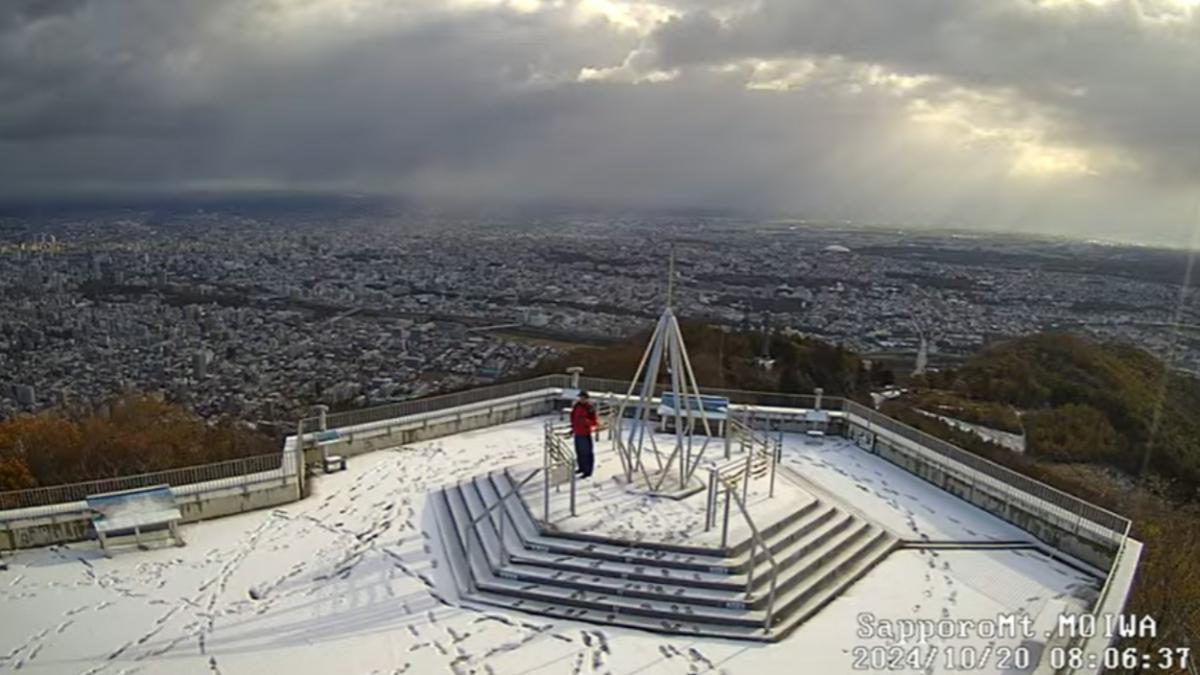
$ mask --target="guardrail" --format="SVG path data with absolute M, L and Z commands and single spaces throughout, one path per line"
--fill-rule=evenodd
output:
M 565 375 L 547 375 L 531 379 L 474 388 L 462 391 L 354 410 L 326 414 L 323 428 L 320 416 L 310 416 L 300 420 L 299 431 L 302 435 L 326 429 L 335 429 L 430 412 L 553 387 L 563 388 L 569 384 L 569 377 Z
M 810 408 L 816 404 L 816 397 L 812 395 L 792 394 L 773 392 L 706 387 L 701 386 L 702 395 L 722 396 L 728 398 L 734 403 L 767 407 Z M 579 383 L 580 388 L 590 391 L 623 394 L 628 392 L 630 382 L 614 379 L 581 377 Z M 657 397 L 664 393 L 669 393 L 669 385 L 658 384 L 651 396 Z M 822 403 L 829 402 L 832 408 L 837 409 L 837 398 L 825 396 Z
M 222 479 L 237 478 L 250 474 L 278 469 L 283 465 L 284 457 L 281 452 L 208 464 L 134 475 L 0 493 L 0 511 L 15 509 L 49 506 L 57 504 L 81 501 L 91 494 L 110 492 L 162 484 L 168 484 L 174 487 Z
M 543 519 L 545 523 L 551 523 L 550 506 L 550 490 L 564 481 L 561 474 L 565 473 L 570 485 L 569 502 L 570 516 L 576 516 L 576 501 L 577 489 L 575 452 L 566 443 L 554 427 L 553 422 L 547 421 L 544 428 L 543 477 Z
M 988 488 L 999 493 L 1002 498 L 1020 501 L 1057 521 L 1067 529 L 1085 530 L 1110 542 L 1115 546 L 1120 546 L 1130 525 L 1129 519 L 968 451 L 853 401 L 844 399 L 842 406 L 845 412 L 865 420 L 870 426 L 887 431 L 914 444 L 918 452 L 949 459 L 976 472 Z M 1032 503 L 1031 498 L 1042 503 Z

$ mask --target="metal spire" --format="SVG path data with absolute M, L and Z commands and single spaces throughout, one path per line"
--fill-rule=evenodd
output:
M 672 306 L 673 294 L 673 288 L 675 276 L 675 246 L 673 242 L 670 247 L 668 280 L 666 302 L 666 308 L 669 312 Z

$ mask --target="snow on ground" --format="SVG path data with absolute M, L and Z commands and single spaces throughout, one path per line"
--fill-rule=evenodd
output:
M 586 673 L 795 672 L 796 664 L 819 666 L 810 672 L 852 673 L 854 648 L 888 641 L 855 637 L 857 614 L 868 610 L 889 618 L 993 617 L 1000 611 L 1043 611 L 1055 596 L 1067 598 L 1082 581 L 1075 572 L 1028 552 L 896 552 L 782 643 L 767 645 L 660 635 L 486 609 L 459 608 L 443 601 L 437 535 L 423 501 L 426 491 L 487 469 L 538 459 L 541 452 L 542 419 L 532 419 L 351 459 L 346 472 L 315 479 L 313 496 L 287 506 L 182 527 L 186 547 L 126 548 L 105 559 L 90 542 L 26 551 L 7 557 L 8 570 L 0 572 L 0 672 L 115 674 L 130 673 L 311 674 L 344 673 Z M 818 449 L 789 438 L 789 458 L 811 477 L 859 496 L 875 496 L 869 512 L 911 519 L 930 532 L 952 524 L 952 516 L 983 535 L 1012 536 L 965 514 L 973 508 L 960 501 L 954 508 L 933 496 L 938 491 L 859 451 L 833 443 Z M 867 479 L 865 492 L 852 483 Z
M 847 500 L 873 520 L 890 529 L 903 539 L 943 541 L 1030 541 L 1033 537 L 1020 529 L 940 489 L 899 467 L 856 447 L 852 441 L 837 436 L 814 440 L 801 434 L 784 434 L 784 464 L 812 482 Z

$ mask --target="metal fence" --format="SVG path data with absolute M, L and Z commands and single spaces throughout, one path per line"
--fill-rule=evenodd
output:
M 947 458 L 976 472 L 978 476 L 967 476 L 967 480 L 979 480 L 993 491 L 1010 500 L 1023 502 L 1043 515 L 1048 515 L 1068 529 L 1085 529 L 1120 547 L 1131 520 L 954 445 L 853 401 L 846 400 L 842 403 L 845 411 L 866 421 L 870 425 L 912 442 L 916 451 Z
M 810 408 L 816 403 L 816 396 L 759 391 L 705 387 L 701 387 L 701 394 L 729 398 L 732 403 L 760 406 L 795 408 Z M 630 382 L 614 379 L 580 377 L 579 386 L 591 392 L 600 392 L 614 394 L 627 394 Z M 822 400 L 835 410 L 840 408 L 839 398 L 826 396 Z M 670 388 L 667 384 L 657 384 L 653 396 L 659 396 Z M 640 395 L 640 389 L 635 389 L 635 395 Z
M 325 429 L 335 429 L 430 412 L 549 388 L 563 388 L 570 382 L 567 375 L 548 375 L 532 379 L 475 388 L 463 391 L 348 411 L 329 413 L 325 416 Z M 299 430 L 304 434 L 322 430 L 319 415 L 301 419 Z
M 179 486 L 221 479 L 238 478 L 250 474 L 278 469 L 283 466 L 284 456 L 280 451 L 272 454 L 255 456 L 215 463 L 142 474 L 16 491 L 0 492 L 0 511 L 43 506 L 81 501 L 89 495 L 163 484 Z

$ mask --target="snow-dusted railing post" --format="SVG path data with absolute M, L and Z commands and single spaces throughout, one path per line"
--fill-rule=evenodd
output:
M 751 474 L 753 470 L 753 465 L 754 447 L 752 442 L 746 455 L 742 484 L 742 498 L 744 502 L 748 499 L 748 490 Z
M 549 523 L 550 519 L 550 447 L 553 431 L 551 427 L 546 426 L 546 437 L 544 445 L 543 470 L 543 504 L 544 522 Z
M 721 543 L 721 548 L 723 549 L 727 547 L 729 523 L 731 500 L 731 493 L 732 491 L 727 484 L 725 487 L 725 498 L 723 520 Z
M 705 532 L 709 532 L 715 523 L 715 512 L 717 500 L 717 469 L 708 469 L 708 484 L 706 496 L 706 509 Z
M 570 476 L 570 493 L 569 497 L 570 513 L 572 517 L 576 516 L 576 501 L 577 475 L 573 467 L 571 467 Z
M 772 455 L 771 462 L 769 485 L 769 497 L 773 498 L 774 494 L 775 482 L 777 468 L 782 456 L 783 433 L 780 429 Z

